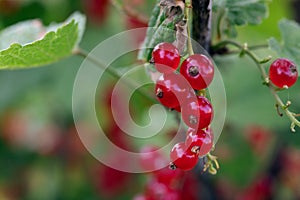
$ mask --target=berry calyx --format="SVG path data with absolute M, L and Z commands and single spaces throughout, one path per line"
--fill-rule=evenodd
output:
M 202 54 L 195 54 L 190 56 L 185 60 L 182 62 L 180 69 L 180 73 L 188 80 L 194 90 L 201 90 L 207 88 L 208 85 L 212 82 L 214 74 L 214 68 L 213 64 L 208 57 Z
M 201 129 L 197 131 L 195 129 L 191 128 L 190 127 L 187 131 L 187 135 L 185 143 L 187 150 L 197 154 L 200 157 L 204 156 L 210 152 L 213 146 L 213 134 L 211 128 Z
M 287 59 L 283 58 L 278 58 L 280 59 L 276 59 L 271 65 L 269 71 L 269 77 L 271 82 L 276 86 L 280 88 L 283 88 L 290 87 L 296 83 L 298 77 L 298 73 L 296 65 L 291 61 Z
M 185 144 L 185 143 L 181 142 L 183 143 L 178 143 L 173 147 L 171 151 L 170 156 L 172 162 L 170 166 L 173 169 L 180 168 L 178 169 L 187 170 L 191 170 L 196 165 L 198 160 L 198 156 L 190 151 L 187 151 Z
M 164 74 L 157 80 L 155 89 L 155 93 L 157 98 L 160 102 L 163 105 L 169 108 L 173 108 L 179 111 L 180 111 L 180 106 L 187 97 L 192 90 L 187 81 L 179 74 L 171 73 L 169 74 Z
M 160 72 L 163 73 L 170 73 L 176 70 L 178 67 L 180 63 L 180 55 L 178 50 L 175 46 L 170 43 L 162 42 L 155 46 L 155 47 L 152 53 L 152 57 L 155 64 L 156 69 Z
M 202 96 L 197 96 L 197 98 L 190 98 L 191 101 L 187 101 L 182 107 L 182 113 L 181 111 L 182 116 L 182 120 L 184 121 L 186 125 L 192 128 L 196 129 L 196 131 L 208 127 L 212 120 L 213 116 L 213 109 L 211 104 L 208 99 Z

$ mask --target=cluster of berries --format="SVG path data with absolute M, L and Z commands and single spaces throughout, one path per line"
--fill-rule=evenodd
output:
M 147 174 L 148 178 L 143 193 L 137 194 L 132 200 L 176 200 L 185 199 L 194 200 L 198 199 L 194 189 L 199 187 L 196 178 L 193 173 L 184 173 L 180 170 L 171 170 L 166 166 L 168 162 L 168 158 L 165 157 L 165 155 L 160 153 L 158 147 L 152 146 L 147 145 L 142 148 L 140 152 L 140 160 L 139 160 L 141 167 L 147 171 L 152 171 Z M 155 171 L 152 170 L 158 168 L 162 168 Z
M 213 135 L 212 131 L 209 127 L 213 117 L 213 109 L 209 100 L 205 97 L 197 94 L 206 89 L 213 79 L 214 73 L 214 65 L 208 57 L 202 54 L 194 54 L 185 59 L 180 66 L 181 58 L 178 49 L 172 44 L 163 42 L 155 46 L 155 47 L 152 53 L 152 57 L 156 70 L 163 74 L 157 80 L 155 88 L 155 93 L 161 104 L 171 109 L 181 112 L 181 116 L 184 123 L 189 127 L 187 131 L 186 140 L 187 141 L 176 144 L 171 151 L 170 155 L 172 163 L 170 167 L 174 169 L 177 168 L 184 170 L 190 170 L 196 165 L 199 157 L 202 157 L 209 153 L 213 145 Z M 177 69 L 180 64 L 179 73 L 178 73 Z

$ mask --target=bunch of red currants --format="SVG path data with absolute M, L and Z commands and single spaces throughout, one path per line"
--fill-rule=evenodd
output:
M 172 149 L 170 154 L 171 162 L 170 167 L 174 169 L 178 168 L 184 170 L 191 170 L 197 163 L 199 157 L 203 157 L 210 152 L 213 146 L 213 132 L 209 126 L 213 117 L 213 109 L 209 100 L 204 96 L 205 90 L 213 80 L 214 72 L 214 66 L 212 61 L 206 56 L 202 54 L 194 54 L 185 59 L 180 66 L 181 57 L 177 48 L 172 44 L 163 42 L 155 46 L 155 47 L 152 53 L 152 60 L 157 70 L 162 74 L 157 80 L 155 88 L 155 93 L 161 104 L 168 108 L 181 112 L 181 117 L 183 121 L 188 127 L 185 142 L 177 143 Z M 180 64 L 178 72 L 177 69 Z

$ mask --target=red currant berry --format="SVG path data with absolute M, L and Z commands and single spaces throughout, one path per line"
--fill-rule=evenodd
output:
M 172 163 L 170 167 L 173 168 L 178 168 L 184 170 L 191 170 L 197 164 L 198 158 L 196 154 L 191 152 L 192 151 L 187 151 L 185 144 L 186 143 L 177 143 L 172 149 L 170 155 L 170 156 Z
M 296 65 L 291 61 L 287 59 L 283 58 L 280 58 L 276 60 L 271 64 L 269 72 L 269 77 L 272 83 L 278 87 L 281 88 L 288 87 L 292 87 L 290 86 L 294 85 L 297 80 L 298 76 L 298 73 Z
M 168 186 L 173 186 L 178 184 L 178 182 L 180 182 L 182 175 L 183 177 L 183 172 L 180 170 L 173 170 L 168 167 L 166 167 L 162 169 L 157 171 L 154 173 L 155 177 L 156 178 L 158 182 L 162 183 Z
M 186 124 L 188 126 L 197 130 L 200 129 L 204 129 L 202 128 L 208 127 L 212 120 L 213 116 L 213 109 L 211 104 L 208 99 L 202 96 L 197 96 L 197 98 L 190 98 L 191 101 L 188 101 L 187 103 L 182 106 L 182 110 L 181 115 L 182 115 L 182 119 Z
M 188 82 L 179 74 L 171 73 L 169 74 L 164 74 L 157 80 L 155 89 L 155 93 L 157 97 L 161 104 L 169 108 L 173 108 L 177 110 L 180 106 L 181 102 L 185 101 L 185 100 L 191 91 L 191 87 L 190 89 Z
M 180 62 L 180 55 L 178 50 L 175 46 L 170 43 L 163 42 L 156 45 L 152 53 L 153 60 L 155 64 L 156 69 L 160 72 L 163 73 L 168 73 L 172 72 L 177 69 L 178 66 Z
M 180 68 L 180 73 L 188 80 L 192 87 L 196 90 L 201 90 L 205 88 L 212 82 L 214 74 L 214 68 L 213 64 L 207 56 L 200 54 L 195 54 L 190 56 L 185 60 L 184 60 Z
M 188 150 L 194 153 L 198 153 L 196 154 L 201 157 L 209 153 L 211 150 L 213 146 L 213 134 L 211 129 L 209 128 L 207 128 L 203 130 L 201 129 L 196 132 L 196 130 L 191 128 L 189 128 L 187 132 L 187 136 L 186 139 L 185 144 Z

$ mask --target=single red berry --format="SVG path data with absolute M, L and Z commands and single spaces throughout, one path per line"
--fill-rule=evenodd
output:
M 211 104 L 208 99 L 202 96 L 197 96 L 197 98 L 190 98 L 191 101 L 187 101 L 182 107 L 181 113 L 182 117 L 182 119 L 185 123 L 188 126 L 197 130 L 202 129 L 208 127 L 212 120 L 213 116 L 213 109 Z
M 152 53 L 153 60 L 155 64 L 155 66 L 158 71 L 162 73 L 168 73 L 172 72 L 177 69 L 179 64 L 180 64 L 180 55 L 178 50 L 175 46 L 170 43 L 162 42 L 155 46 Z
M 210 59 L 206 56 L 202 54 L 195 54 L 190 56 L 185 60 L 184 60 L 180 68 L 180 73 L 188 80 L 192 87 L 196 90 L 201 90 L 207 88 L 210 83 L 212 82 L 214 74 L 214 66 Z
M 166 167 L 164 168 L 159 170 L 154 173 L 154 175 L 158 182 L 162 183 L 168 186 L 174 186 L 178 185 L 181 181 L 182 176 L 184 175 L 182 170 L 173 170 L 168 167 Z
M 283 58 L 278 58 L 280 59 L 276 59 L 271 65 L 269 71 L 269 77 L 271 82 L 279 88 L 290 87 L 296 83 L 298 77 L 298 73 L 296 65 L 291 61 L 287 59 Z
M 194 153 L 198 153 L 196 154 L 201 157 L 209 153 L 211 150 L 213 146 L 213 134 L 211 128 L 201 129 L 200 128 L 197 132 L 195 129 L 191 128 L 190 127 L 187 131 L 187 135 L 186 139 L 185 144 L 188 150 Z
M 182 104 L 183 103 L 192 91 L 192 90 L 187 81 L 179 74 L 172 73 L 168 74 L 164 74 L 157 80 L 155 89 L 155 93 L 157 97 L 161 104 L 169 108 L 179 109 L 181 103 Z
M 198 156 L 190 151 L 187 151 L 185 144 L 185 143 L 181 142 L 183 143 L 178 143 L 173 147 L 171 151 L 170 156 L 172 163 L 170 167 L 173 168 L 178 168 L 184 170 L 190 170 L 194 167 L 196 166 L 198 160 Z

